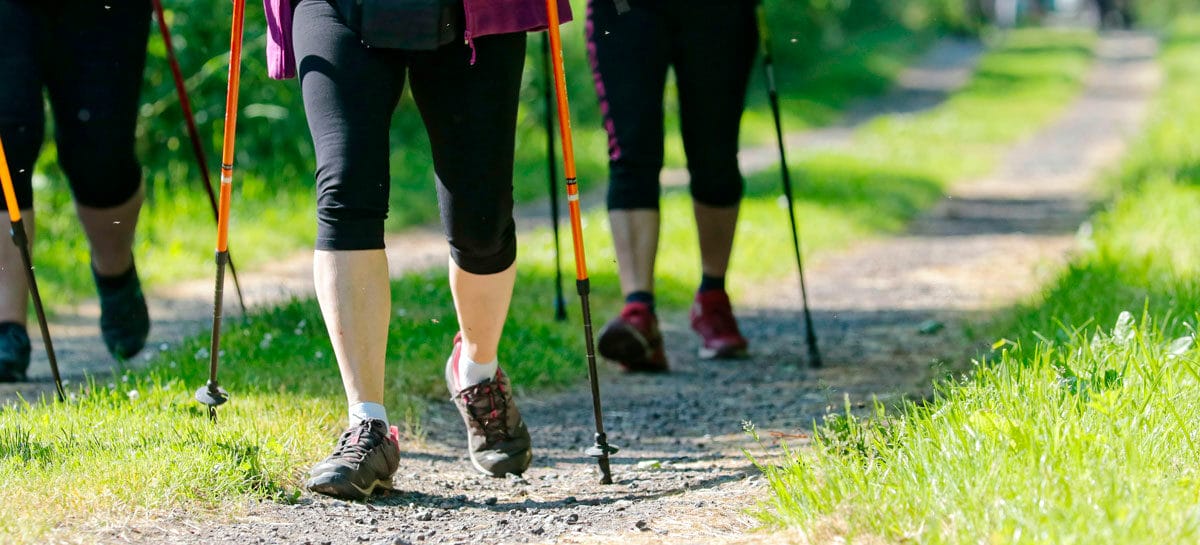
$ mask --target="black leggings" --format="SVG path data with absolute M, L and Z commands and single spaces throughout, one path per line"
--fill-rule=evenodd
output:
M 473 51 L 459 40 L 431 52 L 366 48 L 347 26 L 330 0 L 302 0 L 296 8 L 294 43 L 306 112 L 317 156 L 317 250 L 359 250 L 384 248 L 384 226 L 389 204 L 389 129 L 391 116 L 400 98 L 407 72 L 411 77 L 411 90 L 428 132 L 438 184 L 437 189 L 443 224 L 455 262 L 467 272 L 490 275 L 507 269 L 516 259 L 516 243 L 512 193 L 513 161 L 518 100 L 526 45 L 524 32 L 475 38 Z
M 49 1 L 0 0 L 0 132 L 20 207 L 27 210 L 33 206 L 32 174 L 44 137 L 43 88 L 47 89 L 54 116 L 58 158 L 78 204 L 96 208 L 110 208 L 128 201 L 141 185 L 141 170 L 135 154 L 135 133 L 150 20 L 149 0 L 71 0 Z
M 737 162 L 739 126 L 758 37 L 753 2 L 746 0 L 711 1 L 679 0 L 631 1 L 631 11 L 618 16 L 613 0 L 589 0 L 587 27 L 588 47 L 596 88 L 609 137 L 610 169 L 608 209 L 658 209 L 660 188 L 659 176 L 663 163 L 664 114 L 663 97 L 668 68 L 674 66 L 680 108 L 681 130 L 690 175 L 692 196 L 699 203 L 723 207 L 738 205 L 745 187 Z

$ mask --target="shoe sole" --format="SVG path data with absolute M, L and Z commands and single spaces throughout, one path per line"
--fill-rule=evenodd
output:
M 472 465 L 476 470 L 485 475 L 495 478 L 502 478 L 511 473 L 518 476 L 522 475 L 527 469 L 532 460 L 532 451 L 526 454 L 527 460 L 525 464 L 525 468 L 519 471 L 510 471 L 498 474 L 483 467 L 476 459 L 473 453 L 469 453 L 469 458 Z M 470 445 L 470 435 L 468 431 L 467 438 L 467 444 Z
M 720 349 L 712 349 L 701 347 L 698 351 L 698 357 L 705 360 L 718 359 L 745 359 L 749 358 L 748 347 L 736 347 Z
M 329 477 L 315 477 L 305 484 L 310 491 L 340 499 L 363 500 L 371 496 L 379 488 L 390 490 L 392 488 L 390 480 L 378 479 L 365 489 L 346 481 L 340 475 L 334 474 Z

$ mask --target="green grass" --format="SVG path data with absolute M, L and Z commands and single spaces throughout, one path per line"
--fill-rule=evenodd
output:
M 766 466 L 773 492 L 762 515 L 770 525 L 799 527 L 827 539 L 839 534 L 850 542 L 1123 544 L 1190 543 L 1200 538 L 1195 499 L 1200 491 L 1196 423 L 1200 418 L 1200 360 L 1192 347 L 1200 304 L 1200 236 L 1194 227 L 1195 210 L 1200 209 L 1200 143 L 1192 129 L 1200 120 L 1195 90 L 1200 83 L 1200 19 L 1189 18 L 1174 23 L 1161 58 L 1168 76 L 1145 134 L 1110 181 L 1114 201 L 1093 220 L 1094 232 L 1083 240 L 1081 252 L 1038 299 L 1001 317 L 990 329 L 1000 340 L 966 378 L 942 383 L 933 402 L 878 411 L 867 419 L 850 413 L 832 416 L 818 427 L 813 448 L 787 451 L 782 464 Z
M 35 543 L 59 528 L 76 528 L 85 521 L 165 508 L 235 510 L 247 500 L 291 498 L 306 466 L 324 453 L 345 416 L 338 375 L 315 303 L 303 300 L 229 324 L 223 342 L 222 381 L 235 395 L 221 410 L 221 424 L 212 428 L 190 396 L 206 379 L 205 334 L 157 358 L 149 368 L 78 392 L 68 405 L 36 403 L 0 415 L 0 533 L 0 540 Z M 1009 142 L 1043 124 L 1071 98 L 1089 61 L 1090 35 L 1030 30 L 1017 33 L 1009 46 L 988 54 L 980 77 L 939 109 L 914 117 L 885 120 L 859 131 L 853 153 L 812 155 L 795 162 L 806 250 L 838 247 L 863 237 L 898 231 L 957 177 L 986 169 Z M 558 324 L 550 320 L 553 268 L 550 232 L 522 233 L 517 290 L 500 357 L 520 393 L 581 382 L 585 378 L 577 310 L 572 297 L 572 323 Z M 443 271 L 406 276 L 393 284 L 387 393 L 392 418 L 409 422 L 409 435 L 419 435 L 420 410 L 427 402 L 445 399 L 439 372 L 456 325 Z M 790 246 L 778 192 L 778 171 L 750 177 L 732 277 L 735 286 L 791 276 Z M 664 198 L 665 223 L 659 260 L 658 293 L 668 320 L 680 318 L 699 276 L 699 262 L 686 192 L 675 190 Z M 603 212 L 595 209 L 584 216 L 596 322 L 606 319 L 619 305 L 614 257 Z M 946 167 L 938 157 L 972 157 Z M 34 496 L 45 509 L 22 508 Z M 922 153 L 935 144 L 941 154 Z M 994 88 L 1001 79 L 1005 93 Z

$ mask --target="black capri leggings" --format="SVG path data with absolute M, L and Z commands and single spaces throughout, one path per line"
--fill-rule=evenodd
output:
M 97 0 L 0 0 L 0 132 L 21 209 L 33 207 L 32 174 L 44 137 L 43 87 L 47 90 L 54 117 L 58 157 L 78 204 L 95 208 L 110 208 L 128 201 L 141 185 L 141 170 L 135 154 L 135 132 L 150 20 L 150 1 L 142 0 L 101 1 Z
M 516 243 L 512 193 L 513 161 L 518 100 L 526 45 L 524 32 L 475 38 L 473 51 L 459 40 L 432 51 L 406 51 L 365 47 L 347 26 L 334 5 L 336 0 L 302 0 L 296 8 L 294 42 L 303 97 L 317 157 L 317 250 L 359 250 L 384 248 L 384 226 L 389 204 L 389 129 L 391 116 L 400 98 L 407 72 L 411 77 L 411 90 L 428 132 L 438 184 L 437 189 L 443 224 L 455 262 L 467 272 L 490 275 L 507 269 L 516 259 Z
M 749 0 L 631 0 L 631 11 L 618 15 L 613 0 L 589 0 L 587 27 L 588 46 L 596 88 L 609 137 L 610 169 L 608 209 L 658 209 L 660 188 L 659 176 L 663 163 L 664 114 L 663 97 L 668 68 L 674 66 L 680 108 L 681 130 L 694 200 L 707 205 L 725 207 L 739 204 L 745 187 L 737 162 L 739 126 L 758 37 L 753 2 Z

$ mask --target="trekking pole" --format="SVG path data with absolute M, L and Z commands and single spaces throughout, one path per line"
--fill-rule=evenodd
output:
M 764 69 L 768 90 L 770 104 L 775 124 L 781 168 L 783 189 L 786 200 L 796 263 L 797 263 L 806 331 L 806 339 L 811 367 L 822 367 L 822 361 L 817 342 L 813 321 L 808 303 L 800 246 L 797 222 L 795 217 L 793 192 L 790 174 L 786 159 L 785 144 L 777 89 L 775 79 L 773 56 L 766 16 L 764 7 L 760 3 L 757 10 Z
M 550 197 L 550 206 L 553 229 L 555 269 L 555 319 L 564 322 L 567 318 L 562 282 L 559 227 L 559 210 L 556 159 L 555 154 L 553 131 L 553 116 L 551 104 L 554 100 L 554 87 L 551 63 L 551 55 L 549 38 L 547 33 L 543 38 L 543 64 L 545 103 L 544 118 L 547 148 L 547 167 Z
M 213 212 L 214 220 L 219 220 L 218 203 L 212 187 L 210 174 L 208 169 L 206 156 L 197 129 L 181 69 L 174 50 L 170 31 L 166 21 L 164 11 L 161 0 L 151 0 L 157 17 L 159 29 L 164 43 L 168 61 L 172 72 L 175 88 L 180 102 L 193 152 L 202 177 L 204 187 Z M 228 262 L 239 304 L 244 316 L 246 312 L 246 308 L 236 269 L 231 256 Z
M 55 384 L 58 402 L 66 401 L 54 350 L 43 305 L 37 285 L 30 250 L 30 245 L 18 204 L 2 142 L 0 142 L 0 181 L 11 224 L 11 236 L 19 251 L 25 269 L 28 286 L 34 306 L 45 349 L 47 353 L 53 379 Z
M 216 407 L 226 402 L 228 398 L 227 392 L 220 387 L 217 380 L 220 332 L 223 302 L 223 288 L 225 268 L 229 260 L 228 247 L 228 229 L 232 183 L 238 95 L 239 88 L 243 23 L 245 0 L 234 0 L 231 40 L 224 127 L 219 208 L 217 227 L 216 265 L 217 269 L 214 293 L 212 336 L 210 351 L 210 375 L 208 383 L 196 392 L 195 399 L 208 406 L 210 420 L 216 421 Z
M 618 451 L 617 447 L 608 444 L 604 429 L 589 302 L 590 282 L 588 277 L 583 240 L 579 194 L 577 185 L 568 100 L 564 72 L 557 0 L 546 0 L 548 19 L 549 44 L 557 99 L 558 121 L 561 136 L 567 199 L 569 211 L 576 267 L 577 289 L 581 301 L 587 360 L 595 423 L 595 443 L 585 453 L 597 458 L 602 477 L 601 484 L 613 484 L 608 455 Z

